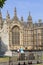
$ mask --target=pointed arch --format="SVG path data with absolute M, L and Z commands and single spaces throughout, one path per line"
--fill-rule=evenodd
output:
M 12 44 L 15 45 L 20 45 L 20 28 L 18 26 L 14 26 L 12 29 Z

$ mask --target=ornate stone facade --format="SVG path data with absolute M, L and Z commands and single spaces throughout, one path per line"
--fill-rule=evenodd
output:
M 20 21 L 19 18 L 17 16 L 16 7 L 14 11 L 14 15 L 13 19 L 10 19 L 10 17 L 8 12 L 7 10 L 7 14 L 6 19 L 3 19 L 0 11 L 0 33 L 1 43 L 0 44 L 1 44 L 5 43 L 3 44 L 7 45 L 7 49 L 10 50 L 8 49 L 12 50 L 16 50 L 22 48 L 25 50 L 39 49 L 43 49 L 43 24 L 41 20 L 38 21 L 38 23 L 33 23 L 32 18 L 30 14 L 30 13 L 29 11 L 29 15 L 27 19 L 27 23 L 26 21 L 25 23 L 22 16 Z

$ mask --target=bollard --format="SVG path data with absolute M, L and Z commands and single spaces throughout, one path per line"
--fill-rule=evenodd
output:
M 20 65 L 20 62 L 17 64 Z
M 25 61 L 23 64 L 24 65 L 26 65 Z

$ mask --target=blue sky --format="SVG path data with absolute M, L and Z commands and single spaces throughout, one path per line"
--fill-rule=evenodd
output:
M 14 7 L 16 7 L 17 11 L 18 18 L 20 19 L 22 15 L 24 18 L 24 22 L 26 20 L 27 22 L 27 18 L 29 14 L 29 10 L 31 13 L 31 15 L 34 23 L 35 22 L 39 20 L 37 19 L 42 19 L 43 21 L 43 0 L 7 0 L 5 3 L 5 4 L 2 10 L 2 14 L 3 18 L 6 18 L 6 13 L 8 9 L 11 19 L 12 17 L 13 19 L 14 13 Z

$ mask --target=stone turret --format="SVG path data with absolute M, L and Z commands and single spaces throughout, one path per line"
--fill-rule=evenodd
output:
M 15 6 L 14 13 L 14 20 L 18 20 L 16 8 Z
M 40 18 L 38 22 L 41 23 L 42 23 L 42 20 Z
M 28 15 L 27 21 L 28 23 L 32 23 L 32 18 L 30 12 L 29 13 L 29 17 Z
M 42 22 L 42 20 L 40 18 L 38 21 L 38 26 L 41 26 Z
M 8 11 L 7 10 L 6 21 L 9 25 L 10 21 L 10 16 Z
M 6 19 L 10 19 L 10 16 L 8 10 L 7 13 Z
M 2 29 L 2 27 L 3 21 L 2 23 L 2 18 L 1 9 L 0 11 L 0 29 Z
M 23 15 L 21 18 L 21 21 L 23 21 Z
M 30 26 L 32 25 L 32 18 L 30 13 L 29 11 L 29 15 L 27 19 L 27 25 Z

